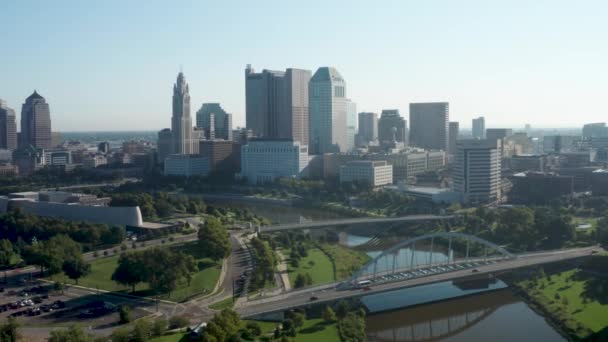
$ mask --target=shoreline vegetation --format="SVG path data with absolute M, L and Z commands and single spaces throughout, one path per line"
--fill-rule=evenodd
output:
M 591 341 L 608 339 L 608 267 L 608 255 L 597 255 L 590 258 L 577 267 L 562 265 L 556 265 L 545 269 L 541 268 L 536 271 L 527 270 L 519 272 L 510 277 L 506 281 L 513 290 L 515 294 L 522 298 L 532 309 L 544 317 L 550 325 L 566 338 L 577 341 Z

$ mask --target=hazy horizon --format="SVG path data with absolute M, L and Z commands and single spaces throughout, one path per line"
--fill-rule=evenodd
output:
M 522 127 L 528 122 L 532 127 L 577 128 L 588 122 L 607 122 L 605 108 L 597 104 L 608 85 L 608 70 L 604 67 L 608 52 L 605 40 L 608 24 L 604 19 L 608 4 L 600 1 L 587 1 L 581 4 L 563 1 L 515 1 L 499 4 L 482 1 L 432 2 L 381 1 L 374 3 L 346 1 L 313 1 L 302 4 L 268 1 L 258 4 L 242 1 L 229 1 L 212 4 L 196 1 L 184 1 L 177 6 L 160 1 L 106 1 L 99 3 L 72 1 L 32 1 L 8 1 L 0 14 L 5 29 L 0 34 L 5 52 L 0 56 L 0 73 L 4 76 L 0 96 L 20 117 L 21 105 L 35 88 L 50 104 L 54 131 L 144 131 L 170 127 L 172 87 L 181 65 L 189 83 L 193 118 L 203 102 L 218 102 L 233 115 L 234 128 L 245 124 L 244 68 L 249 62 L 256 69 L 282 70 L 291 67 L 315 70 L 321 66 L 335 66 L 347 81 L 347 96 L 357 103 L 357 112 L 396 108 L 409 120 L 409 102 L 450 102 L 450 121 L 459 121 L 462 128 L 469 128 L 473 117 L 486 116 L 486 127 Z

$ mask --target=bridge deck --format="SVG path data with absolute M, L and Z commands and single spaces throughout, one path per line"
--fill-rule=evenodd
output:
M 367 217 L 343 219 L 316 221 L 304 223 L 282 224 L 278 225 L 261 227 L 260 232 L 269 232 L 287 230 L 310 229 L 315 229 L 333 226 L 338 226 L 358 224 L 383 223 L 398 222 L 417 222 L 452 219 L 456 216 L 453 215 L 411 215 L 407 216 L 397 217 L 375 218 Z
M 455 280 L 465 278 L 472 274 L 470 268 L 447 273 L 435 274 L 423 277 L 375 285 L 368 291 L 357 289 L 347 289 L 341 290 L 337 289 L 337 283 L 322 290 L 316 289 L 309 289 L 298 291 L 294 291 L 280 295 L 246 303 L 243 307 L 237 308 L 243 318 L 262 314 L 282 311 L 287 309 L 343 299 L 392 291 L 399 289 L 421 286 L 435 283 Z M 495 273 L 526 267 L 578 258 L 590 255 L 595 247 L 535 253 L 523 255 L 517 258 L 480 266 L 477 269 L 476 275 Z M 316 296 L 317 300 L 311 301 L 311 296 Z

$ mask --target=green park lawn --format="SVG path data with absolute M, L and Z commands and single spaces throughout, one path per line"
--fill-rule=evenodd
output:
M 336 324 L 327 324 L 321 319 L 306 319 L 304 323 L 303 327 L 299 329 L 295 338 L 295 342 L 322 342 L 340 341 L 337 329 Z M 272 336 L 275 328 L 275 327 L 281 323 L 276 322 L 272 322 L 254 321 L 259 324 L 262 330 L 262 336 Z M 249 321 L 245 321 L 244 324 Z
M 369 256 L 363 252 L 358 251 L 336 244 L 326 244 L 319 245 L 322 250 L 335 265 L 335 273 L 334 278 L 337 280 L 341 280 L 347 278 L 362 267 L 366 263 L 370 260 Z
M 608 326 L 608 290 L 608 279 L 588 274 L 578 270 L 570 270 L 554 274 L 549 278 L 540 279 L 536 281 L 528 280 L 518 283 L 547 311 L 552 313 L 580 338 L 588 337 L 590 333 L 597 332 Z
M 290 283 L 293 285 L 298 274 L 305 274 L 307 273 L 311 275 L 313 285 L 329 283 L 335 281 L 332 262 L 324 252 L 317 248 L 308 249 L 308 256 L 304 257 L 299 260 L 299 267 L 294 268 L 289 261 L 289 250 L 285 250 L 284 252 L 288 262 L 288 268 Z
M 189 286 L 184 282 L 175 290 L 169 295 L 161 295 L 161 298 L 173 301 L 180 302 L 197 295 L 209 293 L 213 290 L 221 272 L 221 265 L 207 258 L 203 258 L 196 243 L 190 243 L 185 245 L 169 247 L 179 250 L 194 257 L 199 266 L 199 271 L 194 274 Z M 131 288 L 116 283 L 111 280 L 111 276 L 117 266 L 119 256 L 115 255 L 110 257 L 98 259 L 91 262 L 91 271 L 89 275 L 78 280 L 78 285 L 86 287 L 109 291 L 118 291 L 127 293 L 131 293 Z M 153 295 L 147 283 L 141 283 L 136 286 L 134 295 L 146 296 Z M 69 284 L 75 284 L 75 282 L 61 274 L 50 278 L 55 281 L 63 281 Z
M 299 329 L 294 342 L 325 342 L 340 341 L 337 329 L 336 324 L 327 324 L 321 319 L 309 319 L 304 322 L 303 327 Z M 178 333 L 150 339 L 150 342 L 179 342 L 188 341 L 188 334 Z M 272 337 L 275 327 L 281 323 L 276 322 L 254 321 L 262 328 L 262 336 Z M 246 323 L 250 321 L 243 321 L 243 329 Z
M 152 342 L 178 342 L 189 341 L 189 338 L 187 334 L 179 333 L 167 335 L 162 336 L 153 338 L 148 341 Z
M 234 306 L 235 300 L 232 296 L 222 300 L 218 302 L 214 303 L 209 306 L 210 309 L 215 310 L 221 310 L 229 308 L 231 308 Z

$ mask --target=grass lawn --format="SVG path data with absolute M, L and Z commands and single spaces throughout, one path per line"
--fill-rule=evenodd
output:
M 596 332 L 608 326 L 608 291 L 604 290 L 608 287 L 608 280 L 577 270 L 569 270 L 551 275 L 551 281 L 547 278 L 539 279 L 535 282 L 530 280 L 523 281 L 519 283 L 526 291 L 551 313 L 555 313 L 556 317 L 577 334 L 581 339 L 587 336 L 592 332 Z M 583 298 L 593 298 L 588 300 Z
M 303 327 L 299 329 L 294 342 L 323 342 L 340 341 L 337 329 L 336 324 L 325 324 L 322 319 L 309 319 L 304 322 Z M 281 323 L 276 322 L 272 322 L 254 321 L 259 324 L 262 329 L 262 336 L 272 336 L 275 327 Z M 244 321 L 244 325 L 249 321 Z
M 199 271 L 195 273 L 189 287 L 185 282 L 169 295 L 161 296 L 161 298 L 179 302 L 195 295 L 209 293 L 213 290 L 221 272 L 221 265 L 207 258 L 202 257 L 201 253 L 196 243 L 191 243 L 183 245 L 167 247 L 174 249 L 179 250 L 194 257 L 199 266 Z M 86 277 L 80 279 L 77 285 L 93 288 L 98 288 L 102 290 L 130 292 L 131 288 L 117 284 L 111 280 L 112 274 L 116 268 L 119 256 L 116 255 L 111 257 L 98 259 L 91 262 L 91 273 Z M 147 283 L 137 284 L 134 294 L 144 296 L 152 295 Z M 60 280 L 70 284 L 76 283 L 62 274 L 53 276 L 51 279 L 55 281 Z
M 180 342 L 189 341 L 189 338 L 187 334 L 179 333 L 176 334 L 166 335 L 160 337 L 156 337 L 149 340 L 151 342 Z
M 335 279 L 340 280 L 344 279 L 351 275 L 358 270 L 371 259 L 368 255 L 363 252 L 358 251 L 336 244 L 327 244 L 327 243 L 320 246 L 324 253 L 329 256 L 330 260 L 335 263 Z
M 288 264 L 289 279 L 292 286 L 295 284 L 295 280 L 298 274 L 310 274 L 312 279 L 313 285 L 322 284 L 335 281 L 332 262 L 324 252 L 317 248 L 313 248 L 308 251 L 308 256 L 300 259 L 299 262 L 299 267 L 295 268 L 291 265 L 289 255 L 290 251 L 285 249 L 284 253 Z
M 217 310 L 222 310 L 228 308 L 232 308 L 234 305 L 235 301 L 232 296 L 227 298 L 221 301 L 215 303 L 209 306 L 210 309 Z

